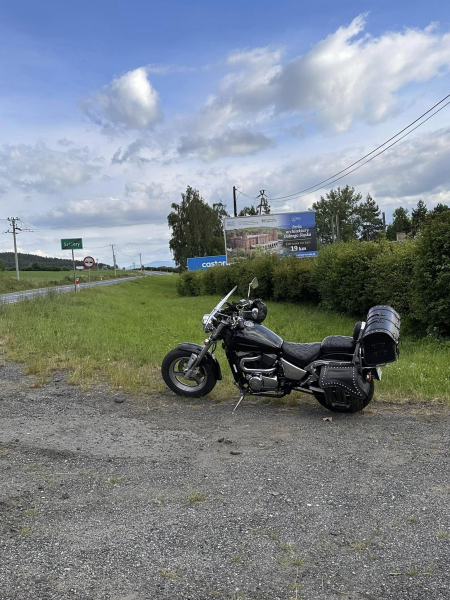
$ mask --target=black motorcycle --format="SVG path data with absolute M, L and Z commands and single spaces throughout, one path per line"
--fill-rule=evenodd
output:
M 276 334 L 262 325 L 267 313 L 267 307 L 261 299 L 250 299 L 251 290 L 259 286 L 256 277 L 249 286 L 248 299 L 237 302 L 228 302 L 236 287 L 208 314 L 203 316 L 203 330 L 210 335 L 203 346 L 193 343 L 182 343 L 166 355 L 162 364 L 162 375 L 167 386 L 181 396 L 198 397 L 208 394 L 222 377 L 220 366 L 214 354 L 217 343 L 221 340 L 236 384 L 240 391 L 240 398 L 234 411 L 246 395 L 268 396 L 280 398 L 295 390 L 313 395 L 328 410 L 351 413 L 363 410 L 372 400 L 374 392 L 374 380 L 381 380 L 381 365 L 395 361 L 399 354 L 400 316 L 390 306 L 376 306 L 370 309 L 366 321 L 356 323 L 352 337 L 342 336 L 328 336 L 322 342 L 312 343 L 285 342 Z

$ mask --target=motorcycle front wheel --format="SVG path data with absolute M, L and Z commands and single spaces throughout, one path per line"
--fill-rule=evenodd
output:
M 322 394 L 313 392 L 314 396 L 320 404 L 329 410 L 336 412 L 352 413 L 361 412 L 372 401 L 374 393 L 374 384 L 373 379 L 370 383 L 369 391 L 367 397 L 364 399 L 354 397 L 350 397 L 350 400 L 347 406 L 331 406 L 327 403 L 326 399 L 325 394 Z
M 174 392 L 180 395 L 188 397 L 199 397 L 207 395 L 215 387 L 217 380 L 213 370 L 213 366 L 208 362 L 203 362 L 195 371 L 192 378 L 187 379 L 183 373 L 190 359 L 191 355 L 188 351 L 177 348 L 168 353 L 163 360 L 161 368 L 162 376 L 167 386 Z

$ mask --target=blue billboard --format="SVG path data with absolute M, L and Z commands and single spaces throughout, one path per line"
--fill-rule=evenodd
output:
M 197 257 L 187 259 L 189 271 L 200 270 L 204 270 L 218 265 L 225 266 L 227 265 L 226 255 L 221 255 L 217 256 Z
M 243 259 L 255 253 L 266 252 L 282 255 L 291 254 L 301 257 L 317 256 L 317 250 L 315 212 L 307 211 L 308 212 L 273 214 L 230 218 L 224 218 L 224 229 L 228 263 Z

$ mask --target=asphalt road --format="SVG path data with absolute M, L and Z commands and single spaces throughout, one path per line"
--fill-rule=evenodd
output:
M 0 600 L 216 600 L 448 600 L 450 585 L 449 555 L 450 543 L 449 408 L 434 404 L 386 405 L 374 403 L 360 415 L 331 414 L 310 399 L 296 406 L 244 402 L 232 416 L 232 401 L 216 404 L 207 399 L 184 401 L 168 392 L 136 399 L 102 385 L 87 391 L 66 383 L 64 374 L 57 373 L 49 385 L 33 388 L 33 377 L 25 377 L 17 365 L 6 363 L 0 370 Z
M 23 300 L 53 292 L 60 293 L 74 292 L 74 284 L 42 288 L 39 288 L 0 295 L 0 303 L 5 303 L 5 304 L 18 302 Z M 133 277 L 112 279 L 101 281 L 97 281 L 89 283 L 80 284 L 79 288 L 86 288 L 90 286 L 104 286 L 137 279 L 139 276 Z

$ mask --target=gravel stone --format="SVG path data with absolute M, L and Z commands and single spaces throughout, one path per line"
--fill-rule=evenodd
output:
M 450 545 L 449 408 L 439 404 L 374 404 L 361 415 L 333 415 L 333 423 L 323 426 L 324 408 L 308 399 L 298 407 L 245 402 L 231 415 L 236 398 L 224 403 L 177 398 L 169 392 L 138 399 L 120 392 L 125 402 L 117 405 L 105 385 L 85 392 L 67 383 L 62 373 L 57 382 L 35 389 L 32 378 L 23 375 L 19 366 L 7 362 L 0 371 L 0 600 L 83 600 L 250 600 L 343 600 L 448 600 L 450 585 L 449 553 Z M 242 453 L 237 461 L 217 440 L 233 439 Z

